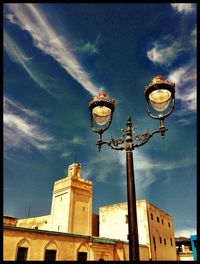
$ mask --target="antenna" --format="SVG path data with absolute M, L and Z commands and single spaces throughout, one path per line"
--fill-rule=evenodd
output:
M 74 154 L 74 163 L 78 163 L 76 161 L 76 154 Z
M 65 174 L 67 174 L 67 169 L 69 168 L 65 168 L 64 171 Z
M 28 219 L 30 216 L 30 210 L 31 206 L 29 204 L 28 213 Z

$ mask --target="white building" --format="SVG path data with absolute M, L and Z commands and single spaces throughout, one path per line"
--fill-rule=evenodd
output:
M 138 232 L 139 244 L 142 244 L 148 246 L 150 259 L 155 260 L 176 260 L 176 247 L 174 235 L 174 231 L 172 217 L 165 212 L 159 209 L 147 201 L 145 200 L 137 200 L 137 218 Z M 106 237 L 124 240 L 125 241 L 127 240 L 128 230 L 128 214 L 127 203 L 120 203 L 111 205 L 104 206 L 99 209 L 99 223 L 100 237 Z

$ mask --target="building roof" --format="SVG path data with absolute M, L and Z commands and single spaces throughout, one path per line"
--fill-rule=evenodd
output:
M 129 243 L 127 241 L 123 241 L 118 239 L 113 239 L 102 237 L 98 237 L 85 235 L 77 234 L 68 233 L 52 231 L 37 229 L 28 228 L 20 227 L 5 225 L 2 227 L 5 229 L 7 229 L 21 231 L 36 233 L 52 235 L 62 236 L 75 237 L 80 237 L 88 239 L 92 242 L 100 243 L 111 244 L 116 244 L 117 242 L 121 242 L 127 244 Z
M 3 218 L 10 219 L 15 219 L 13 220 L 18 219 L 17 217 L 4 215 Z
M 142 202 L 145 202 L 152 206 L 158 210 L 162 212 L 166 215 L 170 217 L 173 217 L 165 211 L 159 208 L 153 204 L 148 201 L 149 200 L 142 199 L 140 200 L 136 200 L 137 205 L 138 204 Z M 103 209 L 104 208 L 114 207 L 118 206 L 121 207 L 125 207 L 123 208 L 127 207 L 127 202 L 120 202 L 122 203 L 118 203 L 106 205 L 99 207 Z
M 190 238 L 182 237 L 175 237 L 175 241 L 178 242 L 190 241 Z

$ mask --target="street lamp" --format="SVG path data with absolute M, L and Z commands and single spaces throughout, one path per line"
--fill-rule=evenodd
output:
M 127 128 L 122 128 L 123 136 L 117 140 L 111 136 L 111 140 L 109 142 L 101 140 L 103 133 L 108 129 L 112 122 L 113 113 L 115 109 L 115 99 L 109 99 L 104 91 L 99 92 L 99 95 L 94 97 L 89 103 L 89 107 L 91 115 L 91 128 L 93 132 L 98 133 L 98 139 L 96 144 L 100 152 L 102 145 L 106 144 L 114 150 L 126 150 L 127 179 L 127 189 L 128 211 L 128 229 L 129 251 L 129 261 L 139 261 L 139 246 L 138 239 L 137 216 L 136 207 L 135 184 L 134 176 L 133 155 L 133 150 L 137 147 L 141 146 L 148 142 L 153 135 L 160 133 L 163 138 L 167 130 L 164 124 L 164 119 L 172 113 L 175 105 L 175 84 L 166 80 L 161 76 L 156 76 L 145 89 L 144 92 L 147 103 L 147 111 L 150 117 L 154 119 L 158 119 L 160 123 L 159 130 L 151 131 L 146 130 L 143 135 L 139 134 L 133 137 L 131 132 L 135 132 L 136 126 L 132 127 L 131 117 L 129 115 L 127 122 Z M 94 120 L 97 126 L 96 128 L 94 125 Z

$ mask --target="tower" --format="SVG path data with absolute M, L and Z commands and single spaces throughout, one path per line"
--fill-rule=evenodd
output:
M 91 235 L 92 231 L 92 182 L 81 178 L 81 165 L 75 162 L 68 167 L 68 176 L 62 179 L 55 182 L 53 192 L 51 212 L 51 229 L 55 231 L 66 232 L 70 233 L 87 235 Z

